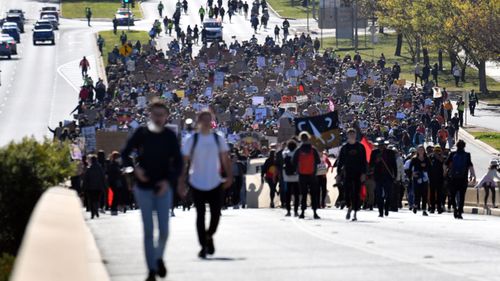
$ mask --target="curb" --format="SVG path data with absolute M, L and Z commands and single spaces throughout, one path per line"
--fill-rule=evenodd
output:
M 474 142 L 477 144 L 488 153 L 493 154 L 497 156 L 499 155 L 499 151 L 485 143 L 478 139 L 477 139 L 472 135 L 465 130 L 467 129 L 461 129 L 463 130 L 459 130 L 459 136 L 463 137 L 466 140 L 470 142 Z
M 97 44 L 98 32 L 96 32 L 94 38 L 95 36 L 95 43 L 96 43 L 94 48 L 97 54 L 98 54 L 97 63 L 97 74 L 104 82 L 107 87 L 108 83 L 108 82 L 106 73 L 103 60 L 103 56 L 100 53 L 97 47 Z

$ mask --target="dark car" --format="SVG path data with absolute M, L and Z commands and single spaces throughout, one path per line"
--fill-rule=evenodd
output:
M 10 60 L 13 53 L 12 52 L 12 48 L 8 41 L 1 41 L 0 39 L 0 56 L 6 57 Z
M 2 32 L 3 34 L 7 34 L 14 38 L 17 43 L 20 43 L 20 31 L 17 25 L 7 22 L 2 26 Z
M 24 21 L 23 16 L 22 16 L 19 14 L 8 14 L 5 19 L 7 23 L 8 22 L 12 22 L 16 23 L 21 33 L 24 33 Z
M 9 14 L 19 14 L 25 22 L 26 19 L 24 15 L 24 11 L 20 9 L 8 9 L 10 10 L 6 13 Z
M 50 41 L 50 45 L 55 45 L 55 35 L 53 30 L 50 26 L 44 25 L 46 26 L 40 25 L 38 30 L 36 26 L 35 25 L 35 29 L 33 31 L 33 44 L 38 46 L 38 42 L 45 42 Z M 47 29 L 42 29 L 45 27 Z

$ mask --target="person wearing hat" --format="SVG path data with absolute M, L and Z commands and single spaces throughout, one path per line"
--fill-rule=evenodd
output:
M 488 210 L 488 205 L 487 203 L 489 195 L 490 190 L 491 191 L 492 197 L 492 204 L 493 208 L 497 208 L 496 203 L 496 199 L 495 188 L 497 184 L 494 179 L 500 180 L 497 169 L 498 169 L 498 161 L 496 160 L 492 160 L 488 169 L 487 173 L 483 176 L 479 182 L 475 187 L 477 189 L 481 188 L 479 187 L 484 187 L 485 191 L 484 204 L 484 208 Z
M 293 159 L 293 163 L 297 170 L 299 177 L 299 185 L 302 194 L 301 203 L 301 214 L 299 215 L 299 219 L 305 219 L 305 211 L 307 208 L 307 195 L 310 193 L 313 212 L 314 212 L 314 219 L 321 219 L 317 214 L 317 210 L 319 206 L 319 195 L 318 197 L 319 189 L 316 174 L 317 170 L 317 166 L 321 163 L 319 154 L 310 141 L 311 137 L 309 133 L 304 131 L 299 134 L 299 137 L 301 144 L 294 154 Z
M 457 219 L 463 219 L 462 215 L 464 211 L 463 206 L 464 208 L 465 197 L 469 180 L 474 182 L 476 178 L 474 168 L 471 159 L 471 154 L 465 151 L 466 144 L 463 140 L 459 140 L 456 145 L 457 149 L 455 152 L 450 153 L 450 154 L 445 162 L 445 172 L 449 178 L 448 186 L 452 200 L 452 203 L 454 211 L 454 217 Z
M 379 210 L 379 217 L 389 216 L 389 208 L 392 189 L 392 186 L 397 174 L 397 165 L 394 151 L 386 149 L 386 146 L 390 143 L 380 136 L 376 141 L 375 145 L 378 147 L 372 151 L 370 159 L 369 168 L 373 171 L 376 184 L 376 191 L 375 189 L 377 205 Z
M 438 145 L 434 146 L 432 155 L 429 158 L 431 167 L 429 173 L 430 184 L 429 209 L 431 214 L 437 210 L 438 214 L 440 214 L 443 212 L 444 202 L 444 174 L 443 165 L 444 161 L 442 148 Z

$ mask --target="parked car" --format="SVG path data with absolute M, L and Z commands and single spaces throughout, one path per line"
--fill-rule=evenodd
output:
M 54 30 L 58 30 L 59 28 L 59 24 L 56 17 L 53 15 L 44 15 L 41 19 L 41 20 L 45 20 L 50 22 L 52 25 Z
M 46 25 L 39 25 L 39 28 L 35 27 L 33 31 L 33 45 L 38 45 L 38 42 L 45 42 L 50 41 L 50 45 L 55 45 L 55 35 L 53 30 L 50 26 Z M 47 29 L 43 29 L 44 26 Z
M 21 33 L 24 33 L 24 21 L 23 16 L 22 16 L 19 14 L 8 14 L 5 19 L 7 23 L 8 22 L 12 22 L 16 23 Z
M 9 43 L 11 48 L 12 52 L 13 55 L 17 55 L 17 44 L 14 38 L 7 34 L 0 34 L 0 41 L 5 41 Z
M 132 12 L 125 8 L 121 8 L 119 9 L 118 9 L 115 15 L 116 21 L 117 19 L 117 24 L 120 26 L 134 25 L 134 16 Z
M 17 24 L 10 22 L 5 22 L 2 27 L 2 34 L 7 34 L 14 38 L 17 43 L 20 43 L 20 33 L 21 33 L 17 25 Z

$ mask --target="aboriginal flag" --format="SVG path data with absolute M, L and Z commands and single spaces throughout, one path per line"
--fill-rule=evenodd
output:
M 296 118 L 295 121 L 296 131 L 298 135 L 301 131 L 306 131 L 311 134 L 312 138 L 312 144 L 320 151 L 331 148 L 339 146 L 341 144 L 340 135 L 338 113 L 337 111 L 334 111 L 323 115 L 308 117 L 300 118 Z

